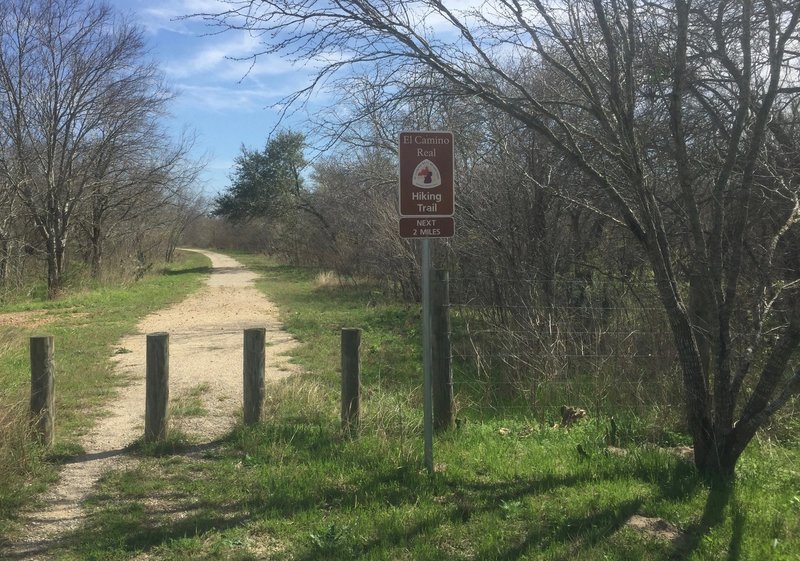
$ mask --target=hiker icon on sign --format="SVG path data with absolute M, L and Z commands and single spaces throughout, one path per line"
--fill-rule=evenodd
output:
M 438 168 L 434 163 L 427 159 L 425 159 L 417 165 L 413 174 L 412 183 L 415 187 L 426 188 L 433 188 L 441 185 L 441 175 Z

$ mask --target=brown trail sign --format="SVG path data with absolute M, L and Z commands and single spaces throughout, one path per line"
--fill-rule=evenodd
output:
M 453 171 L 454 167 L 453 134 L 449 132 L 438 132 L 413 131 L 401 133 L 399 146 L 400 174 L 399 200 L 400 204 L 400 215 L 406 217 L 444 217 L 454 215 Z

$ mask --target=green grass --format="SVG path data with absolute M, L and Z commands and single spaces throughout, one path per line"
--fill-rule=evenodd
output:
M 308 370 L 324 373 L 333 378 L 339 367 L 339 340 L 342 327 L 357 327 L 363 330 L 362 343 L 363 375 L 370 386 L 408 387 L 421 379 L 421 366 L 418 359 L 419 312 L 417 307 L 391 301 L 377 288 L 368 284 L 341 286 L 316 286 L 317 271 L 267 264 L 258 256 L 236 255 L 237 259 L 262 276 L 258 286 L 280 305 L 283 312 L 282 318 L 286 328 L 302 341 L 303 345 L 293 353 L 296 360 Z
M 133 559 L 144 553 L 149 560 L 437 560 L 740 560 L 796 559 L 800 546 L 800 451 L 764 442 L 753 445 L 743 457 L 734 487 L 713 489 L 697 476 L 692 465 L 653 445 L 651 422 L 634 418 L 617 420 L 624 455 L 609 454 L 605 447 L 607 427 L 604 419 L 589 419 L 566 431 L 522 415 L 519 408 L 493 408 L 483 419 L 475 413 L 457 429 L 435 438 L 436 473 L 432 477 L 423 469 L 417 309 L 388 301 L 371 286 L 316 287 L 316 272 L 273 265 L 260 257 L 236 256 L 264 276 L 260 286 L 282 307 L 285 324 L 303 344 L 293 354 L 306 373 L 269 387 L 266 420 L 256 427 L 239 427 L 220 443 L 146 451 L 136 466 L 106 474 L 91 504 L 87 525 L 71 536 L 56 558 L 63 561 Z M 339 329 L 346 326 L 362 327 L 363 421 L 359 438 L 345 437 L 338 428 Z M 632 514 L 662 518 L 685 533 L 680 543 L 651 538 L 624 526 Z M 670 435 L 666 443 L 681 442 L 681 435 Z
M 55 342 L 56 383 L 56 439 L 53 449 L 47 452 L 50 459 L 66 456 L 77 451 L 77 438 L 89 429 L 105 403 L 112 399 L 121 380 L 114 377 L 110 359 L 114 351 L 113 346 L 121 336 L 133 331 L 138 320 L 149 313 L 181 298 L 199 286 L 203 277 L 209 270 L 207 258 L 197 253 L 180 253 L 178 259 L 160 272 L 125 286 L 103 286 L 72 292 L 68 291 L 57 301 L 35 300 L 18 301 L 0 309 L 0 313 L 24 313 L 25 323 L 0 328 L 0 426 L 0 525 L 0 536 L 4 535 L 15 512 L 54 479 L 56 472 L 53 464 L 42 460 L 44 451 L 32 444 L 27 431 L 27 404 L 30 380 L 27 338 L 40 334 L 53 335 Z
M 171 398 L 170 403 L 170 418 L 181 417 L 202 417 L 207 415 L 208 411 L 203 402 L 202 396 L 209 391 L 210 387 L 208 383 L 203 383 L 195 386 L 175 397 Z

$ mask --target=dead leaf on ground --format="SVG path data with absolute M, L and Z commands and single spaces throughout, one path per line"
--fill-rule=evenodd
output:
M 0 326 L 6 326 L 32 329 L 44 325 L 51 323 L 55 319 L 52 317 L 47 317 L 47 312 L 42 310 L 31 311 L 4 313 L 0 314 Z
M 648 537 L 665 540 L 677 545 L 685 539 L 686 535 L 673 525 L 661 518 L 653 517 L 646 517 L 638 515 L 634 515 L 626 522 L 626 526 L 631 528 L 639 532 Z
M 666 448 L 665 449 L 668 453 L 672 454 L 680 459 L 690 462 L 694 462 L 694 449 L 690 446 L 674 446 L 676 447 Z

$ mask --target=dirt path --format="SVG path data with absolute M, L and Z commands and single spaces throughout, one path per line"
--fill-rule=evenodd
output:
M 267 327 L 266 380 L 277 380 L 290 374 L 293 368 L 285 354 L 294 344 L 292 338 L 280 328 L 276 307 L 253 287 L 256 276 L 232 258 L 211 252 L 201 251 L 212 260 L 213 269 L 205 287 L 178 304 L 147 316 L 138 326 L 139 334 L 124 338 L 116 348 L 119 375 L 129 381 L 109 407 L 108 412 L 81 441 L 86 453 L 65 465 L 58 484 L 42 497 L 43 507 L 23 517 L 25 533 L 11 551 L 0 553 L 0 559 L 41 560 L 48 558 L 47 552 L 66 533 L 79 527 L 84 517 L 82 504 L 101 475 L 110 469 L 122 467 L 133 460 L 123 454 L 124 448 L 142 435 L 144 430 L 145 376 L 145 334 L 162 331 L 170 333 L 170 400 L 174 407 L 191 406 L 199 415 L 175 416 L 171 426 L 188 435 L 199 444 L 213 442 L 231 429 L 241 411 L 242 397 L 242 330 L 247 327 Z

